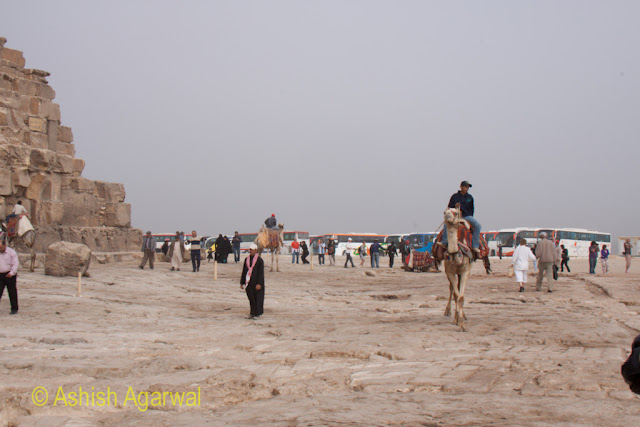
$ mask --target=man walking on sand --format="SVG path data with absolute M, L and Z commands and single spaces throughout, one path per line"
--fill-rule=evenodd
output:
M 355 248 L 352 244 L 352 239 L 348 237 L 348 241 L 347 243 L 345 253 L 346 251 L 346 259 L 345 263 L 344 268 L 348 268 L 347 266 L 350 261 L 351 263 L 352 268 L 355 268 L 352 257 L 351 256 L 352 253 Z
M 143 270 L 148 259 L 150 269 L 154 269 L 155 248 L 156 244 L 155 239 L 151 236 L 151 231 L 147 231 L 145 237 L 143 237 L 143 242 L 141 250 L 143 253 L 143 258 L 139 268 Z
M 192 264 L 193 272 L 199 272 L 201 261 L 201 239 L 197 237 L 197 233 L 196 230 L 193 230 L 190 240 L 190 252 Z
M 537 245 L 535 255 L 538 262 L 538 274 L 536 284 L 536 291 L 541 291 L 542 287 L 542 282 L 545 274 L 546 274 L 548 283 L 548 292 L 551 293 L 553 289 L 552 267 L 558 260 L 558 256 L 557 251 L 553 242 L 547 238 L 547 232 L 541 232 L 540 237 L 541 239 Z
M 264 271 L 264 264 L 262 259 L 257 253 L 258 246 L 253 242 L 248 249 L 250 253 L 243 264 L 243 268 L 240 281 L 240 287 L 245 290 L 250 304 L 250 315 L 246 318 L 255 320 L 259 319 L 263 313 L 264 296 L 265 292 Z
M 17 254 L 14 249 L 7 247 L 6 234 L 2 233 L 0 237 L 0 299 L 1 299 L 6 286 L 9 296 L 11 310 L 9 314 L 14 315 L 18 313 L 17 273 L 19 262 Z
M 182 262 L 185 250 L 184 242 L 180 238 L 180 233 L 177 231 L 175 237 L 170 246 L 169 252 L 169 256 L 171 263 L 171 271 L 180 271 L 181 262 Z
M 631 246 L 630 239 L 626 239 L 624 244 L 624 248 L 623 255 L 624 255 L 626 264 L 625 273 L 628 273 L 631 263 Z

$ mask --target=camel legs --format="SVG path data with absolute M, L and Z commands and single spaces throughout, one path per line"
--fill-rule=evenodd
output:
M 27 232 L 22 236 L 23 240 L 28 248 L 30 252 L 31 258 L 30 268 L 30 272 L 34 271 L 36 256 L 35 252 L 33 248 L 35 241 L 36 236 L 35 231 L 31 230 Z
M 448 303 L 445 310 L 444 315 L 446 317 L 450 317 L 451 315 L 451 304 L 453 293 L 454 282 L 448 277 L 450 284 L 450 291 Z
M 456 300 L 456 310 L 460 312 L 457 315 L 457 324 L 460 328 L 461 332 L 466 330 L 464 324 L 466 319 L 466 315 L 464 313 L 464 304 L 465 300 L 464 297 L 464 293 L 467 281 L 470 275 L 470 268 L 465 268 L 465 271 L 459 275 L 459 289 L 458 296 Z M 470 263 L 468 260 L 465 262 Z
M 276 261 L 276 271 L 279 272 L 280 272 L 279 267 L 279 256 L 280 248 L 278 247 L 274 250 Z

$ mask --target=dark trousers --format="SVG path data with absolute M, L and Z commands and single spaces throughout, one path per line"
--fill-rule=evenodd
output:
M 568 265 L 568 260 L 566 259 L 562 259 L 561 264 L 561 269 L 562 273 L 564 271 L 564 267 L 566 267 L 567 271 L 570 272 L 570 269 Z
M 238 247 L 233 249 L 234 257 L 235 264 L 236 262 L 237 264 L 240 260 L 240 248 Z
M 591 274 L 595 274 L 596 265 L 597 261 L 597 258 L 590 258 L 589 261 L 589 269 L 590 269 L 589 273 Z
M 7 279 L 6 275 L 9 273 L 0 273 L 0 298 L 1 300 L 4 291 L 5 285 L 9 295 L 11 311 L 18 311 L 18 296 L 16 282 L 17 275 Z
M 324 254 L 318 254 L 318 261 L 319 265 L 321 265 L 325 264 L 325 258 Z
M 350 261 L 353 268 L 354 266 L 355 268 L 351 254 L 348 253 L 346 254 L 345 269 Z
M 305 264 L 309 264 L 309 260 L 308 262 L 307 257 L 309 254 L 307 252 L 303 252 L 302 257 L 301 255 L 301 259 L 304 265 Z
M 394 263 L 394 256 L 393 254 L 389 254 L 389 267 L 392 268 Z
M 263 314 L 264 294 L 265 294 L 264 285 L 261 285 L 261 290 L 256 290 L 255 285 L 248 285 L 245 289 L 248 298 L 250 303 L 250 314 L 253 316 L 259 316 Z
M 191 258 L 193 269 L 194 272 L 199 271 L 201 260 L 201 253 L 200 249 L 196 250 L 191 250 Z

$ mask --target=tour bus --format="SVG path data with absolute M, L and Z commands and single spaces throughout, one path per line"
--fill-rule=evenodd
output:
M 346 248 L 349 238 L 352 239 L 351 243 L 352 243 L 354 254 L 358 254 L 357 248 L 364 242 L 368 250 L 376 238 L 383 247 L 386 247 L 385 241 L 386 235 L 371 233 L 343 233 L 345 234 L 336 233 L 334 234 L 328 234 L 324 235 L 324 241 L 327 242 L 329 238 L 333 238 L 335 243 L 335 255 L 346 255 Z
M 420 252 L 430 252 L 434 242 L 437 237 L 438 233 L 434 232 L 428 233 L 415 233 L 411 234 L 406 238 L 409 240 L 409 244 L 411 248 Z
M 243 252 L 249 252 L 249 247 L 254 241 L 257 237 L 259 233 L 240 233 L 238 234 L 241 240 L 240 247 L 241 254 Z
M 494 256 L 498 255 L 498 241 L 497 239 L 499 231 L 495 231 L 491 230 L 493 231 L 482 232 L 481 234 L 484 238 L 487 243 L 489 250 L 489 254 L 490 256 Z
M 305 231 L 286 231 L 286 229 L 283 233 L 283 242 L 285 246 L 281 251 L 281 253 L 292 253 L 291 243 L 296 239 L 300 244 L 304 240 L 308 247 L 310 246 L 309 233 Z
M 156 243 L 155 251 L 157 252 L 161 252 L 161 249 L 166 239 L 169 239 L 169 245 L 175 238 L 175 233 L 161 233 L 157 234 L 152 234 L 152 237 L 155 239 Z
M 494 244 L 489 246 L 491 250 L 492 246 L 496 251 L 496 256 L 499 252 L 499 248 L 502 247 L 502 256 L 512 256 L 515 249 L 514 244 L 515 239 L 517 233 L 522 229 L 500 229 L 496 235 Z
M 389 244 L 389 243 L 393 242 L 396 246 L 397 248 L 401 241 L 406 240 L 410 233 L 403 233 L 401 234 L 396 234 L 388 235 L 385 239 L 385 243 Z
M 313 253 L 316 254 L 318 253 L 318 241 L 322 238 L 324 242 L 324 236 L 322 235 L 311 235 L 309 239 L 309 247 L 313 249 Z
M 591 230 L 567 228 L 557 229 L 555 233 L 555 240 L 558 240 L 560 245 L 564 245 L 567 250 L 570 257 L 587 257 L 589 253 L 588 249 L 592 241 L 594 241 L 599 245 L 601 250 L 603 245 L 607 245 L 608 249 L 611 250 L 611 234 Z

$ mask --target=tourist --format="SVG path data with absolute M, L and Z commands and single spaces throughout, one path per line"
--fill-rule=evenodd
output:
M 366 243 L 363 242 L 361 246 L 358 249 L 360 259 L 360 263 L 359 267 L 362 268 L 363 268 L 367 252 L 367 248 Z
M 309 264 L 309 262 L 307 259 L 307 258 L 309 255 L 309 250 L 307 245 L 305 241 L 303 239 L 300 243 L 300 249 L 302 253 L 301 255 L 301 259 L 304 265 L 305 264 Z
M 175 270 L 180 271 L 180 267 L 184 257 L 185 249 L 184 242 L 180 238 L 180 232 L 176 232 L 176 235 L 170 246 L 169 252 L 169 256 L 171 263 L 171 271 Z M 176 250 L 176 246 L 178 247 Z
M 191 235 L 190 244 L 190 252 L 193 272 L 199 272 L 201 261 L 201 240 L 197 236 L 196 230 L 193 230 Z
M 480 241 L 481 224 L 474 218 L 474 200 L 472 195 L 468 193 L 469 189 L 473 186 L 466 180 L 461 182 L 459 191 L 451 196 L 448 207 L 451 208 L 460 208 L 462 218 L 469 222 L 472 228 L 472 250 L 478 254 L 480 253 L 479 245 Z M 447 227 L 445 222 L 442 240 L 440 244 L 446 248 L 448 243 L 447 234 Z
M 335 264 L 335 243 L 333 239 L 334 238 L 329 238 L 327 244 L 327 253 L 329 258 L 330 266 L 334 266 Z
M 592 241 L 590 246 L 589 249 L 589 274 L 595 274 L 595 272 L 597 260 L 599 250 L 598 246 L 595 241 Z
M 521 239 L 520 244 L 513 253 L 512 258 L 512 263 L 516 281 L 520 287 L 519 292 L 525 292 L 524 284 L 527 282 L 527 277 L 529 266 L 529 261 L 535 261 L 536 257 L 531 250 L 526 244 L 527 243 L 525 239 Z
M 353 269 L 354 268 L 355 268 L 351 255 L 354 249 L 354 247 L 351 242 L 352 242 L 352 238 L 348 238 L 348 242 L 347 243 L 345 252 L 346 254 L 346 259 L 345 263 L 344 268 L 348 268 L 347 266 L 350 261 Z
M 401 257 L 401 263 L 404 264 L 404 253 L 405 243 L 402 237 L 399 243 L 398 250 Z
M 253 242 L 249 248 L 249 255 L 243 264 L 243 268 L 240 281 L 240 287 L 245 290 L 250 304 L 250 313 L 248 317 L 255 320 L 259 319 L 263 313 L 264 296 L 265 292 L 264 269 L 264 264 L 262 259 L 257 253 L 258 246 Z
M 238 231 L 235 231 L 234 236 L 232 239 L 232 247 L 234 255 L 234 262 L 237 263 L 240 261 L 240 253 L 242 240 L 240 236 L 239 235 Z
M 561 272 L 564 272 L 564 267 L 566 267 L 568 273 L 569 271 L 570 273 L 570 269 L 568 265 L 569 257 L 568 253 L 568 249 L 563 246 L 565 245 L 560 245 L 561 249 L 561 259 L 562 257 L 561 266 Z
M 534 262 L 534 273 L 537 273 L 538 271 L 537 258 Z M 536 255 L 536 252 L 537 244 L 533 244 L 531 250 L 534 255 Z
M 277 221 L 275 215 L 276 214 L 271 214 L 271 216 L 266 219 L 264 223 L 267 228 L 272 229 L 278 229 L 277 225 Z
M 394 258 L 397 254 L 397 249 L 394 243 L 392 241 L 387 247 L 387 251 L 389 258 L 389 267 L 393 269 L 394 259 Z
M 403 264 L 407 265 L 406 264 L 410 261 L 409 260 L 411 253 L 411 246 L 409 240 L 406 240 L 404 246 L 402 253 L 403 259 Z
M 323 239 L 319 239 L 318 242 L 318 261 L 319 265 L 324 265 L 325 263 L 325 254 L 326 246 L 323 241 Z
M 370 248 L 370 252 L 372 267 L 379 268 L 379 263 L 380 251 L 382 250 L 382 246 L 378 243 L 378 239 L 374 239 L 374 241 Z
M 143 258 L 141 263 L 139 266 L 140 269 L 144 269 L 144 267 L 148 259 L 150 269 L 154 269 L 154 263 L 156 242 L 154 237 L 151 235 L 151 231 L 147 231 L 146 235 L 143 240 L 141 251 L 143 252 Z
M 162 253 L 166 256 L 168 252 L 169 248 L 169 244 L 170 240 L 169 238 L 166 238 L 163 244 L 161 249 Z
M 625 258 L 626 267 L 625 270 L 625 274 L 626 272 L 627 274 L 631 264 L 631 245 L 629 237 L 625 240 L 623 254 Z
M 10 314 L 14 315 L 18 313 L 17 273 L 19 265 L 19 260 L 15 250 L 7 246 L 6 235 L 4 232 L 0 237 L 0 299 L 1 301 L 5 286 L 9 295 L 10 305 Z
M 601 261 L 602 270 L 603 274 L 607 274 L 608 272 L 608 266 L 609 250 L 607 249 L 607 245 L 603 245 L 603 249 L 600 251 Z
M 216 239 L 215 244 L 215 258 L 216 262 L 221 263 L 222 263 L 222 255 L 224 252 L 224 239 L 221 233 Z
M 294 240 L 291 245 L 292 253 L 292 263 L 300 264 L 299 263 L 300 249 L 300 245 L 296 238 Z
M 538 259 L 538 274 L 536 284 L 536 291 L 541 291 L 544 276 L 546 273 L 548 284 L 548 292 L 551 293 L 553 289 L 552 267 L 557 261 L 557 252 L 554 244 L 551 240 L 547 239 L 547 232 L 540 232 L 540 240 L 536 247 L 535 257 Z

